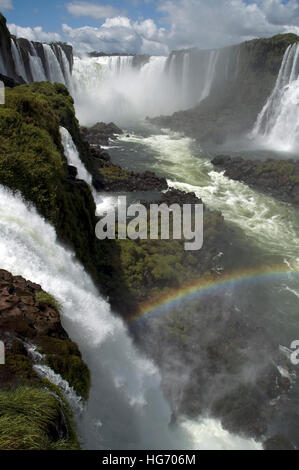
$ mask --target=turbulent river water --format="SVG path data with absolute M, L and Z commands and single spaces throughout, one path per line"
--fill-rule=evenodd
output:
M 299 264 L 299 210 L 290 205 L 250 188 L 245 184 L 231 180 L 222 173 L 215 171 L 211 162 L 211 155 L 203 151 L 195 141 L 182 135 L 168 131 L 161 132 L 149 125 L 134 131 L 130 130 L 113 143 L 110 151 L 113 161 L 128 169 L 142 171 L 149 169 L 168 179 L 169 186 L 186 191 L 195 192 L 209 207 L 222 212 L 227 223 L 235 229 L 231 244 L 230 259 L 226 259 L 226 269 L 233 270 L 238 266 L 245 270 L 254 264 L 261 271 L 277 266 L 281 267 L 281 274 L 265 279 L 252 279 L 237 284 L 231 291 L 231 304 L 250 313 L 253 323 L 255 318 L 259 318 L 269 334 L 278 345 L 290 347 L 291 342 L 299 337 L 299 278 L 298 274 Z M 289 416 L 285 416 L 287 432 L 290 438 L 298 444 L 297 430 L 290 424 L 292 411 Z M 298 405 L 299 387 L 295 385 L 290 396 L 294 410 Z

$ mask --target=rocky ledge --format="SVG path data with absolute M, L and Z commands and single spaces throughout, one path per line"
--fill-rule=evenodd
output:
M 37 346 L 40 353 L 44 355 L 46 364 L 63 377 L 76 390 L 77 394 L 87 398 L 89 386 L 89 372 L 81 357 L 77 345 L 70 340 L 61 323 L 58 303 L 52 296 L 42 290 L 41 286 L 26 280 L 19 276 L 14 276 L 5 270 L 0 270 L 0 338 L 5 344 L 7 355 L 6 365 L 0 369 L 1 386 L 32 377 L 31 362 L 24 345 L 31 343 Z M 20 369 L 18 365 L 18 355 L 24 356 L 19 361 Z M 16 345 L 18 350 L 17 356 L 14 352 Z M 24 360 L 28 365 L 23 369 Z
M 212 164 L 217 168 L 221 170 L 225 170 L 225 175 L 231 179 L 241 181 L 251 186 L 285 201 L 290 202 L 298 206 L 299 204 L 299 162 L 292 160 L 283 160 L 268 159 L 264 161 L 258 160 L 250 160 L 239 157 L 232 157 L 225 155 L 219 155 L 212 160 Z
M 115 138 L 115 136 L 123 133 L 122 130 L 113 123 L 108 123 L 100 122 L 91 127 L 87 128 L 82 126 L 80 129 L 83 137 L 86 141 L 88 141 L 90 145 L 98 145 L 109 146 L 109 139 Z
M 36 362 L 44 368 L 48 367 L 69 384 L 80 397 L 87 398 L 90 384 L 89 370 L 83 361 L 77 345 L 70 340 L 60 321 L 59 305 L 53 297 L 42 290 L 41 286 L 26 280 L 19 276 L 15 276 L 4 270 L 0 270 L 0 340 L 5 345 L 5 365 L 0 365 L 0 450 L 74 449 L 79 449 L 70 408 L 59 389 L 37 373 Z

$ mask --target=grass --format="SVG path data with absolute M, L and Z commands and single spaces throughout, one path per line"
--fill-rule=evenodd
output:
M 50 294 L 43 291 L 41 291 L 36 293 L 35 297 L 38 302 L 46 304 L 51 307 L 55 309 L 60 312 L 61 310 L 61 305 L 57 299 L 55 299 L 55 297 Z
M 68 436 L 68 432 L 63 430 L 65 423 L 61 422 L 64 415 L 64 404 L 53 392 L 43 388 L 21 387 L 12 391 L 0 391 L 0 450 L 38 450 L 79 449 L 76 439 L 72 436 Z M 65 416 L 66 423 L 69 418 Z

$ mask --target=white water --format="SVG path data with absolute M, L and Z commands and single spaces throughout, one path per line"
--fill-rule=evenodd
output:
M 47 44 L 40 44 L 41 49 L 42 48 L 45 55 L 46 64 L 44 65 L 35 46 L 35 43 L 28 41 L 29 51 L 24 48 L 24 53 L 28 58 L 30 73 L 28 69 L 26 69 L 20 46 L 17 40 L 11 39 L 11 48 L 16 74 L 22 77 L 25 82 L 31 82 L 30 72 L 31 73 L 33 81 L 48 81 L 61 83 L 66 85 L 72 94 L 73 92 L 72 78 L 70 70 L 70 65 L 63 49 L 57 43 L 54 47 Z M 5 75 L 7 72 L 3 59 L 0 55 L 0 72 Z M 56 54 L 61 55 L 62 65 L 60 63 Z
M 129 56 L 88 58 L 90 57 L 75 57 L 73 73 L 73 82 L 76 107 L 80 122 L 89 125 L 101 120 L 106 122 L 113 121 L 121 125 L 128 125 L 128 122 L 135 122 L 148 116 L 152 117 L 162 114 L 168 114 L 197 105 L 210 94 L 216 71 L 216 67 L 220 53 L 219 51 L 191 51 L 177 52 L 168 57 L 150 56 L 147 62 L 138 63 L 138 59 Z
M 274 90 L 266 103 L 258 117 L 251 136 L 264 145 L 264 146 L 272 148 L 278 151 L 295 152 L 299 150 L 299 43 L 287 47 L 283 60 Z
M 73 254 L 66 250 L 57 243 L 54 229 L 41 218 L 34 209 L 27 206 L 19 196 L 14 196 L 0 185 L 0 264 L 2 268 L 41 284 L 43 288 L 56 297 L 62 305 L 62 321 L 71 338 L 76 341 L 91 371 L 92 385 L 89 402 L 82 418 L 77 417 L 85 448 L 104 449 L 144 449 L 209 448 L 215 444 L 227 448 L 239 448 L 240 439 L 223 431 L 216 437 L 209 431 L 210 421 L 205 424 L 193 422 L 187 433 L 183 425 L 173 431 L 167 426 L 170 421 L 170 410 L 160 391 L 160 377 L 154 365 L 136 351 L 121 320 L 112 315 L 108 303 L 100 297 L 91 280 L 79 263 L 75 261 Z M 243 440 L 243 448 L 255 449 L 261 447 L 251 440 Z M 207 442 L 201 430 L 206 425 Z
M 66 399 L 72 408 L 76 413 L 82 413 L 84 409 L 81 397 L 77 395 L 73 388 L 69 384 L 69 383 L 60 376 L 60 374 L 55 373 L 49 366 L 42 364 L 36 364 L 33 368 L 37 375 L 43 379 L 46 379 L 60 389 L 63 395 Z
M 212 86 L 215 73 L 216 66 L 219 56 L 220 52 L 218 51 L 212 51 L 209 58 L 209 62 L 205 79 L 203 90 L 200 98 L 200 102 L 202 101 L 210 95 L 211 88 Z
M 209 159 L 200 154 L 194 141 L 178 133 L 166 131 L 167 133 L 159 135 L 152 135 L 146 138 L 136 135 L 128 137 L 124 135 L 119 137 L 119 141 L 148 147 L 155 154 L 155 159 L 151 165 L 153 170 L 168 177 L 168 185 L 187 192 L 194 192 L 211 208 L 221 211 L 227 221 L 234 223 L 241 228 L 249 239 L 258 246 L 279 256 L 283 254 L 291 269 L 297 270 L 299 266 L 298 248 L 299 244 L 299 222 L 298 211 L 289 204 L 281 202 L 259 192 L 240 182 L 231 180 L 215 170 Z
M 81 58 L 74 57 L 73 82 L 77 112 L 80 122 L 87 125 L 100 121 L 108 122 L 113 121 L 119 124 L 143 118 L 147 115 L 153 116 L 162 112 L 175 109 L 165 91 L 166 83 L 164 72 L 167 57 L 151 57 L 148 63 L 139 68 L 132 65 L 133 57 L 115 57 Z
M 21 76 L 25 81 L 29 81 L 27 75 L 21 54 L 18 46 L 12 38 L 11 40 L 11 46 L 12 54 L 14 62 L 17 75 Z
M 73 140 L 70 134 L 66 128 L 60 127 L 60 132 L 62 144 L 64 148 L 64 153 L 67 160 L 68 164 L 77 168 L 77 178 L 85 181 L 90 185 L 94 200 L 96 205 L 97 211 L 97 215 L 100 216 L 104 214 L 110 208 L 112 208 L 117 205 L 117 201 L 112 197 L 108 193 L 107 195 L 98 193 L 93 189 L 92 182 L 92 178 L 91 174 L 87 171 L 83 163 L 80 158 L 79 153 Z
M 78 172 L 78 179 L 85 180 L 90 186 L 92 183 L 92 177 L 86 169 L 84 165 L 79 156 L 78 150 L 77 149 L 70 134 L 66 128 L 60 127 L 60 132 L 62 144 L 64 148 L 64 153 L 66 158 L 69 165 L 76 167 Z
M 49 73 L 49 80 L 54 83 L 54 82 L 65 83 L 65 81 L 63 73 L 59 62 L 50 45 L 44 43 L 43 47 L 45 55 L 47 62 Z
M 66 399 L 73 409 L 80 413 L 83 411 L 83 401 L 81 397 L 76 394 L 75 390 L 71 387 L 67 381 L 63 379 L 60 375 L 54 372 L 50 367 L 45 364 L 46 360 L 44 355 L 39 352 L 37 346 L 32 343 L 25 343 L 24 345 L 29 356 L 32 360 L 34 364 L 33 369 L 41 378 L 45 378 L 58 387 L 61 391 Z

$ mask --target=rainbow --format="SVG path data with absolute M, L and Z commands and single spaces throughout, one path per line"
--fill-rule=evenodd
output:
M 168 293 L 145 303 L 141 305 L 139 312 L 130 319 L 130 324 L 135 325 L 142 321 L 167 313 L 171 307 L 177 306 L 184 299 L 195 300 L 205 293 L 212 293 L 218 290 L 247 282 L 265 282 L 277 279 L 278 280 L 285 276 L 294 275 L 299 275 L 299 270 L 293 269 L 285 264 L 275 265 L 276 266 L 259 267 L 243 270 L 234 271 L 223 275 L 215 274 L 209 274 L 195 280 L 190 283 L 168 292 Z

